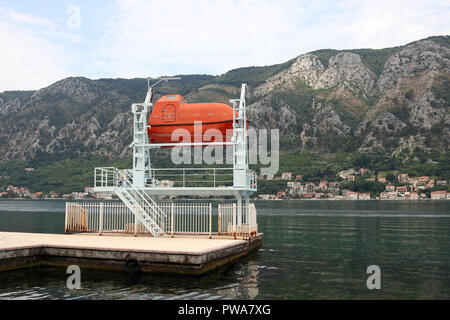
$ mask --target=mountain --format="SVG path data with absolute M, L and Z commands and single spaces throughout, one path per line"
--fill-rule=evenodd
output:
M 189 102 L 225 102 L 239 95 L 240 83 L 245 82 L 249 85 L 248 110 L 249 121 L 257 128 L 279 128 L 282 139 L 280 143 L 282 149 L 317 153 L 336 154 L 340 152 L 357 152 L 370 155 L 391 155 L 402 154 L 413 159 L 417 150 L 430 154 L 448 152 L 450 139 L 450 85 L 450 36 L 437 36 L 413 42 L 406 45 L 387 49 L 319 50 L 304 54 L 279 65 L 234 69 L 220 76 L 200 75 L 181 75 L 182 80 L 164 83 L 156 89 L 158 95 L 176 93 L 184 95 Z M 132 129 L 130 103 L 143 101 L 146 93 L 146 79 L 104 79 L 94 80 L 78 77 L 64 79 L 38 91 L 11 91 L 0 93 L 0 162 L 27 161 L 43 155 L 96 155 L 111 158 L 128 158 L 131 154 Z

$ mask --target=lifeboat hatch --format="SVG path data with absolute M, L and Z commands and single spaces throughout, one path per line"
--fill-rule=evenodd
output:
M 173 105 L 169 104 L 165 106 L 164 106 L 162 110 L 162 121 L 167 122 L 172 122 L 176 121 L 176 107 Z

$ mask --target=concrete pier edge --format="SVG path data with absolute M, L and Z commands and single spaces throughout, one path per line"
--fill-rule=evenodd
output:
M 115 248 L 102 248 L 44 244 L 18 246 L 6 248 L 0 248 L 0 271 L 8 271 L 36 267 L 67 267 L 73 264 L 83 268 L 111 271 L 131 272 L 127 267 L 127 261 L 137 262 L 140 271 L 146 273 L 181 275 L 201 275 L 219 269 L 244 256 L 262 245 L 262 233 L 248 240 L 230 240 L 229 245 L 222 246 L 215 249 L 192 252 L 183 252 L 182 248 L 176 252 L 172 252 L 153 250 Z

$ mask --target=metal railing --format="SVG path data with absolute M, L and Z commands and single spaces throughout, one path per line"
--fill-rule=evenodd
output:
M 117 169 L 113 167 L 102 167 L 98 168 L 95 168 L 94 179 L 94 187 L 112 187 L 117 186 Z
M 65 232 L 71 232 L 114 233 L 149 234 L 150 233 L 127 206 L 123 203 L 117 202 L 84 202 L 74 203 L 66 202 Z M 212 235 L 212 205 L 203 203 L 199 204 L 181 203 L 159 203 L 158 206 L 164 214 L 164 218 L 160 226 L 165 235 Z
M 256 211 L 254 205 L 250 203 L 250 210 L 248 214 L 245 205 L 242 206 L 240 213 L 236 204 L 219 204 L 217 212 L 214 213 L 211 203 L 157 203 L 158 207 L 164 212 L 164 219 L 160 226 L 165 236 L 179 236 L 183 235 L 196 236 L 216 236 L 240 238 L 247 238 L 257 234 Z M 69 233 L 78 232 L 96 233 L 100 234 L 105 233 L 146 234 L 151 234 L 135 215 L 124 203 L 118 202 L 66 202 L 65 232 Z
M 160 168 L 151 170 L 151 175 L 155 180 L 155 187 L 179 187 L 184 188 L 199 187 L 220 188 L 233 186 L 233 168 Z
M 202 187 L 211 188 L 222 188 L 233 187 L 233 168 L 157 168 L 150 169 L 153 180 L 145 187 L 156 187 L 161 188 L 165 187 L 184 188 Z M 99 168 L 95 168 L 94 183 L 94 187 L 133 187 L 133 181 L 132 170 L 126 169 L 117 169 L 113 167 L 103 167 Z M 257 175 L 253 170 L 248 170 L 247 175 L 250 189 L 257 190 Z
M 241 208 L 235 203 L 231 204 L 219 204 L 218 209 L 218 235 L 225 235 L 237 237 L 238 236 L 251 236 L 257 234 L 256 209 L 254 204 L 250 204 L 248 212 L 246 205 L 242 205 Z

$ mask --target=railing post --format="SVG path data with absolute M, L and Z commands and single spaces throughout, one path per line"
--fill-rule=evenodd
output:
M 185 186 L 185 169 L 183 169 L 183 189 Z
M 211 240 L 212 236 L 212 205 L 210 202 L 209 207 L 209 237 Z
M 248 204 L 247 207 L 246 212 L 247 210 L 247 215 L 248 231 L 248 237 L 250 240 L 251 236 L 251 219 L 250 214 L 251 216 L 250 208 L 250 204 Z
M 214 189 L 216 186 L 216 171 L 215 167 L 213 172 L 214 180 Z
M 171 206 L 171 236 L 173 239 L 174 235 L 174 203 L 172 203 Z
M 220 204 L 218 206 L 218 235 L 222 234 L 221 233 L 221 216 L 222 208 Z
M 137 205 L 135 204 L 133 209 L 134 213 L 135 220 L 134 229 L 134 235 L 136 238 L 137 234 L 138 223 L 137 214 Z
M 103 227 L 103 207 L 104 203 L 102 201 L 100 204 L 99 223 L 99 235 L 102 235 Z
M 65 207 L 65 233 L 67 232 L 68 228 L 67 221 L 68 223 L 68 216 L 67 218 L 68 212 L 69 204 L 67 201 L 65 204 L 66 209 Z
M 233 203 L 233 228 L 232 228 L 234 233 L 234 237 L 236 240 L 236 213 L 237 215 L 236 205 L 237 204 Z

